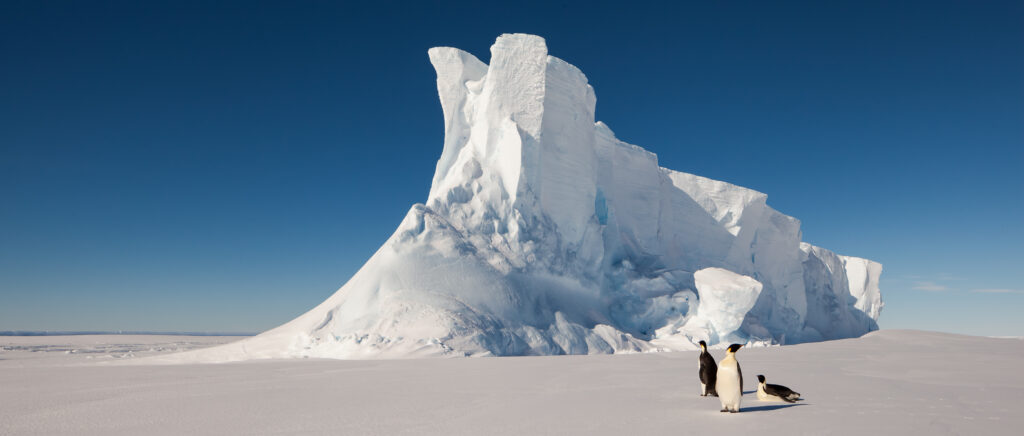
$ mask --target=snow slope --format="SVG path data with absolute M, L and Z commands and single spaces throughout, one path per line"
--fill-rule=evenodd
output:
M 1017 435 L 1024 424 L 1024 414 L 1019 413 L 1024 382 L 1024 340 L 971 337 L 928 332 L 880 330 L 860 338 L 777 347 L 742 349 L 737 356 L 747 376 L 741 414 L 721 414 L 718 399 L 700 397 L 695 351 L 625 355 L 522 357 L 495 359 L 443 359 L 353 361 L 337 360 L 268 360 L 209 365 L 84 365 L 78 354 L 51 353 L 67 359 L 66 364 L 52 358 L 19 359 L 0 349 L 0 435 L 203 435 L 207 434 L 498 435 L 680 435 L 756 434 L 761 435 Z M 757 373 L 800 392 L 805 399 L 793 405 L 758 401 L 754 393 Z M 68 348 L 93 351 L 73 337 L 62 343 Z M 717 360 L 725 351 L 711 350 Z M 9 345 L 0 336 L 0 347 Z
M 878 284 L 881 265 L 864 259 L 843 256 L 801 242 L 800 222 L 769 207 L 764 193 L 660 167 L 655 154 L 617 139 L 609 127 L 594 120 L 596 96 L 583 73 L 571 64 L 548 55 L 545 41 L 538 36 L 514 34 L 500 36 L 492 46 L 489 65 L 456 48 L 436 47 L 427 52 L 435 68 L 445 127 L 444 144 L 426 203 L 413 205 L 398 229 L 351 280 L 319 306 L 287 324 L 240 343 L 181 357 L 208 361 L 287 357 L 373 358 L 378 357 L 583 354 L 692 349 L 695 341 L 785 343 L 852 337 L 874 330 L 882 304 Z

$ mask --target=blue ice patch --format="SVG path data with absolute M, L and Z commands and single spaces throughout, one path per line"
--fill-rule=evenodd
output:
M 595 197 L 595 213 L 601 225 L 607 225 L 608 211 L 605 197 L 601 189 L 597 189 Z

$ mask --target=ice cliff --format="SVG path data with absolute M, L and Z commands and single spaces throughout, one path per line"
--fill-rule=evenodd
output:
M 549 55 L 543 38 L 514 33 L 497 38 L 487 65 L 465 51 L 446 47 L 429 49 L 444 117 L 445 141 L 426 203 L 414 205 L 393 235 L 342 288 L 314 309 L 287 324 L 238 343 L 199 352 L 205 361 L 269 357 L 359 358 L 446 355 L 461 356 L 606 353 L 690 349 L 696 341 L 790 343 L 852 337 L 874 330 L 882 305 L 878 283 L 882 265 L 868 260 L 844 256 L 801 242 L 800 222 L 767 206 L 765 193 L 660 167 L 656 154 L 619 140 L 608 126 L 594 120 L 596 96 L 585 75 L 571 64 Z

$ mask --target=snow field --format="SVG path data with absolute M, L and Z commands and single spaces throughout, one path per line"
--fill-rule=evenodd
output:
M 746 381 L 741 414 L 722 414 L 717 397 L 700 397 L 695 351 L 645 354 L 454 359 L 380 360 L 287 359 L 217 364 L 164 365 L 86 364 L 71 355 L 56 353 L 67 361 L 49 359 L 8 359 L 9 352 L 0 351 L 0 434 L 24 435 L 213 434 L 430 434 L 469 435 L 720 434 L 805 435 L 921 434 L 1016 435 L 1024 422 L 1019 410 L 1024 382 L 1024 340 L 971 337 L 928 332 L 882 330 L 861 338 L 777 347 L 743 348 L 737 353 Z M 802 393 L 804 400 L 795 404 L 759 402 L 754 394 L 757 373 Z M 725 353 L 711 350 L 718 361 Z

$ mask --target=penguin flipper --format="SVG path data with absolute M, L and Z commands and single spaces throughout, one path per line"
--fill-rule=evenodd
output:
M 736 364 L 737 370 L 739 377 L 739 383 L 741 395 L 742 395 L 743 390 L 744 386 L 743 381 L 743 377 L 742 370 L 738 362 Z
M 799 393 L 793 391 L 787 387 L 780 385 L 770 384 L 766 384 L 764 388 L 765 393 L 771 395 L 776 396 L 787 402 L 794 402 L 801 397 Z

